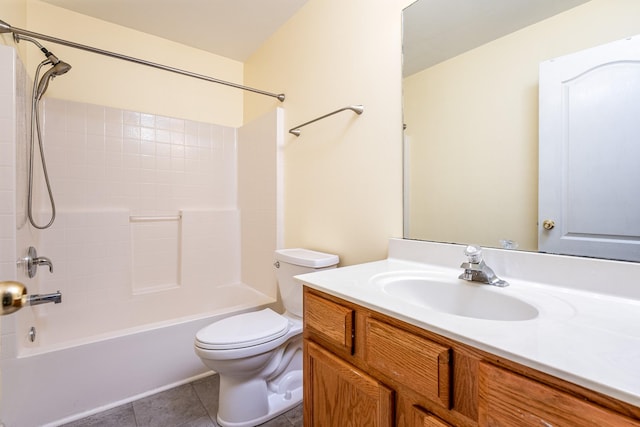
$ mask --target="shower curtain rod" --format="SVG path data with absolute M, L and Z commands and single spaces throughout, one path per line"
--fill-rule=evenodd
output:
M 16 35 L 23 35 L 78 49 L 87 51 L 143 65 L 199 79 L 232 87 L 276 98 L 282 102 L 285 98 L 285 94 L 277 94 L 245 86 L 230 82 L 217 79 L 203 75 L 180 69 L 120 54 L 85 45 L 22 29 L 13 27 L 0 19 L 0 34 L 9 32 L 13 33 L 15 41 L 17 41 Z

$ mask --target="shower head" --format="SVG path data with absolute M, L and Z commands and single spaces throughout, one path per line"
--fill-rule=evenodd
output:
M 28 41 L 34 44 L 43 52 L 47 59 L 39 65 L 41 66 L 51 62 L 52 67 L 45 73 L 39 82 L 36 92 L 34 96 L 37 101 L 42 97 L 48 86 L 50 80 L 55 77 L 66 73 L 72 68 L 69 64 L 59 60 L 54 54 L 47 49 L 34 38 L 25 36 L 14 32 L 13 36 L 15 41 L 18 42 L 22 40 Z M 3 21 L 0 20 L 0 33 L 5 32 L 12 31 L 10 26 Z
M 52 53 L 48 57 L 52 62 L 53 66 L 43 75 L 38 85 L 35 97 L 38 101 L 42 97 L 44 93 L 47 89 L 50 80 L 55 77 L 66 73 L 72 68 L 68 63 L 58 60 Z

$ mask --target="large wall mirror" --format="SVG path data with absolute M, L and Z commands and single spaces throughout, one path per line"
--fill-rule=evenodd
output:
M 405 173 L 404 238 L 454 243 L 477 243 L 484 246 L 537 251 L 540 227 L 538 215 L 539 149 L 539 82 L 540 64 L 548 60 L 640 34 L 640 0 L 418 0 L 403 12 L 404 52 L 403 102 L 405 130 Z

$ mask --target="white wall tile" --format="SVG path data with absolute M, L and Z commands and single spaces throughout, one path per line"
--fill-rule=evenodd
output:
M 11 167 L 0 165 L 0 191 L 7 191 L 13 193 L 15 186 L 15 181 L 14 177 L 15 173 L 13 168 Z
M 14 167 L 16 160 L 16 145 L 14 133 L 24 130 L 16 127 L 15 121 L 8 117 L 4 118 L 0 117 L 0 166 L 7 166 Z
M 0 95 L 0 117 L 9 119 L 13 117 L 14 108 L 13 103 L 13 93 L 9 93 L 4 95 Z
M 123 123 L 126 125 L 132 125 L 139 126 L 141 122 L 141 113 L 132 111 L 123 111 L 122 113 Z
M 108 123 L 117 123 L 122 124 L 123 122 L 124 111 L 120 109 L 108 107 L 105 107 L 105 121 Z
M 15 143 L 17 122 L 16 112 L 17 86 L 16 69 L 17 63 L 14 49 L 6 46 L 0 46 L 0 53 L 0 280 L 10 280 L 16 278 L 15 264 L 16 254 L 15 246 L 16 234 L 15 227 L 16 205 L 15 189 L 16 181 L 16 169 L 15 165 L 16 153 L 13 148 Z M 2 352 L 12 350 L 9 346 L 5 349 L 6 341 L 2 340 Z M 14 328 L 10 328 L 6 333 L 11 333 Z
M 159 142 L 167 143 L 171 143 L 171 132 L 168 130 L 160 129 L 156 129 L 156 141 Z
M 167 117 L 160 116 L 156 116 L 156 129 L 170 130 L 171 128 L 171 118 Z
M 65 117 L 66 121 L 66 128 L 67 132 L 78 133 L 84 135 L 86 132 L 87 124 L 86 126 L 87 120 L 86 112 L 87 110 L 87 105 L 80 103 L 66 103 L 66 113 Z
M 15 209 L 14 197 L 15 193 L 11 188 L 10 190 L 0 190 L 0 214 L 5 215 L 12 215 L 16 213 L 14 211 Z
M 47 159 L 56 196 L 58 209 L 73 227 L 65 230 L 66 258 L 80 251 L 97 252 L 95 247 L 87 247 L 86 240 L 96 234 L 97 229 L 111 229 L 97 222 L 91 227 L 77 228 L 80 217 L 95 218 L 98 212 L 115 208 L 123 208 L 134 214 L 140 212 L 151 214 L 159 212 L 174 213 L 189 208 L 218 209 L 232 205 L 235 195 L 235 130 L 216 125 L 111 108 L 51 99 L 45 103 L 46 139 Z M 91 268 L 83 268 L 73 277 L 87 277 L 91 275 Z M 58 263 L 65 268 L 73 264 L 61 258 Z M 156 277 L 154 272 L 147 271 L 147 278 Z M 44 287 L 48 278 L 43 278 Z M 81 215 L 70 215 L 79 211 Z
M 124 125 L 123 125 L 122 121 L 112 122 L 107 121 L 105 124 L 105 135 L 109 137 L 121 138 L 123 135 L 123 129 Z
M 140 113 L 140 125 L 143 127 L 150 128 L 154 128 L 155 126 L 155 115 L 142 113 L 141 115 Z
M 240 215 L 236 208 L 236 130 L 218 125 L 48 98 L 43 107 L 45 147 L 58 213 L 54 226 L 36 236 L 39 254 L 50 257 L 55 265 L 53 276 L 43 269 L 29 288 L 31 292 L 62 291 L 64 304 L 38 307 L 38 316 L 49 319 L 38 327 L 44 335 L 53 334 L 55 316 L 84 319 L 71 327 L 70 335 L 102 330 L 112 321 L 121 326 L 127 321 L 136 323 L 145 318 L 157 318 L 157 307 L 171 306 L 170 291 L 162 291 L 163 286 L 181 286 L 180 291 L 196 298 L 202 288 L 240 282 Z M 15 254 L 14 222 L 6 223 L 15 213 L 15 185 L 5 190 L 0 186 L 0 211 L 10 201 L 12 208 L 0 213 L 0 253 L 10 246 Z M 183 211 L 183 222 L 151 228 L 149 234 L 133 237 L 128 215 L 176 215 Z M 102 308 L 107 303 L 123 311 L 114 320 L 93 315 L 98 312 L 111 312 Z M 0 129 L 0 157 L 8 153 L 15 158 L 12 138 L 3 146 L 3 133 Z M 0 158 L 0 180 L 12 174 L 16 164 L 11 161 L 9 173 Z M 0 258 L 0 273 L 4 267 L 15 270 L 15 255 L 8 262 Z M 14 109 L 0 108 L 0 122 L 4 111 L 12 114 L 10 121 L 15 124 Z M 39 205 L 49 207 L 41 188 L 38 193 Z M 2 330 L 8 334 L 23 330 L 26 324 Z M 150 287 L 157 289 L 153 294 L 133 295 Z

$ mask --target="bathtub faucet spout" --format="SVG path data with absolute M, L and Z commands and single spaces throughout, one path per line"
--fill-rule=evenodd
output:
M 53 303 L 57 304 L 62 302 L 62 296 L 60 291 L 54 293 L 44 294 L 36 294 L 27 296 L 27 304 L 31 306 L 36 305 L 53 302 Z
M 62 296 L 60 291 L 48 294 L 41 294 L 27 295 L 27 290 L 23 283 L 12 281 L 2 281 L 0 284 L 0 315 L 5 315 L 13 313 L 23 307 L 37 305 L 52 302 L 57 304 L 62 302 Z

